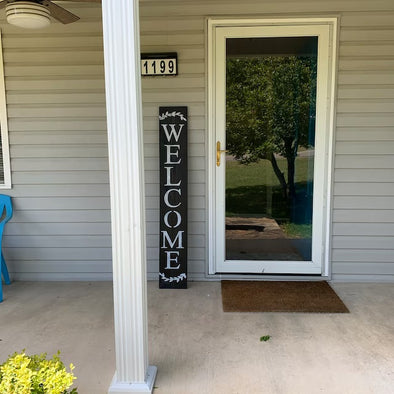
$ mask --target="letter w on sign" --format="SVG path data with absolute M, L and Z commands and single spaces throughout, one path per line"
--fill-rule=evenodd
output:
M 187 288 L 187 187 L 188 165 L 187 140 L 188 124 L 187 107 L 159 107 L 159 116 L 160 176 L 160 221 L 159 288 Z

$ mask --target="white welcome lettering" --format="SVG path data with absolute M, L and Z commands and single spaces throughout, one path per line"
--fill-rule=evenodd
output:
M 184 231 L 178 231 L 178 232 L 174 240 L 171 240 L 171 239 L 167 231 L 161 231 L 163 236 L 163 243 L 161 247 L 163 249 L 167 248 L 168 247 L 172 248 L 183 249 L 182 242 L 182 235 Z M 175 248 L 175 243 L 178 242 L 178 244 Z M 167 241 L 169 246 L 166 245 L 166 241 Z
M 171 140 L 172 136 L 175 138 L 176 142 L 178 142 L 180 135 L 184 126 L 184 124 L 177 125 L 179 126 L 179 128 L 178 133 L 175 128 L 175 124 L 162 124 L 162 126 L 166 135 L 168 143 Z M 168 131 L 167 125 L 168 126 L 170 126 L 171 130 L 172 131 Z

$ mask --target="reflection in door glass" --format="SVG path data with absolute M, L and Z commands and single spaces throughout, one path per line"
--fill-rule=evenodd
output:
M 292 37 L 288 38 L 229 38 L 226 42 L 226 147 L 228 151 L 226 155 L 226 260 L 311 260 L 312 236 L 313 171 L 314 163 L 316 88 L 317 62 L 317 37 Z

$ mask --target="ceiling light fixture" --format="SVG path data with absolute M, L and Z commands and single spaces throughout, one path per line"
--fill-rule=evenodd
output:
M 19 1 L 17 2 L 8 3 L 6 7 L 6 12 L 7 22 L 13 25 L 24 28 L 33 29 L 37 29 L 46 27 L 50 25 L 50 12 L 48 8 L 43 5 L 26 1 Z

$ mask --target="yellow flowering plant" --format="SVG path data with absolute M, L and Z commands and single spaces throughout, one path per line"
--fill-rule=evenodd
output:
M 0 394 L 78 394 L 76 389 L 69 390 L 76 378 L 72 373 L 74 366 L 70 364 L 68 373 L 60 358 L 60 352 L 53 356 L 52 359 L 47 359 L 47 354 L 45 353 L 38 355 L 27 356 L 24 352 L 19 353 L 15 353 L 8 358 L 0 367 Z

